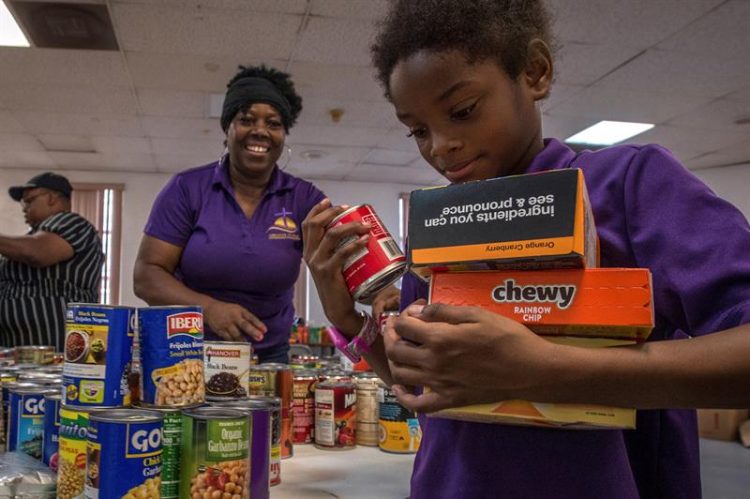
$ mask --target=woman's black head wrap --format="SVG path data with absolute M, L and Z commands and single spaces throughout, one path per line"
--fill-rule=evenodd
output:
M 226 92 L 220 121 L 222 130 L 226 133 L 232 120 L 239 111 L 254 103 L 264 103 L 273 106 L 281 116 L 284 127 L 288 134 L 291 118 L 291 109 L 288 101 L 274 85 L 266 79 L 258 77 L 244 77 L 233 83 Z

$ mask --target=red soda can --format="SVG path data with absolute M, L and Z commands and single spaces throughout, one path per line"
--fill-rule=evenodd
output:
M 349 258 L 344 264 L 344 277 L 350 293 L 356 301 L 366 301 L 377 293 L 397 280 L 404 273 L 406 266 L 406 260 L 405 255 L 370 205 L 364 204 L 351 207 L 338 216 L 328 225 L 328 229 L 341 225 L 353 222 L 367 223 L 371 225 L 370 236 L 366 247 Z M 339 247 L 347 245 L 356 240 L 360 236 L 354 235 L 340 240 Z

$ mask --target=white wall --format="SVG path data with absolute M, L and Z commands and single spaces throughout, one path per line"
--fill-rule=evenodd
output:
M 144 305 L 133 293 L 132 271 L 143 229 L 153 201 L 158 193 L 171 176 L 170 174 L 123 172 L 61 171 L 71 182 L 118 183 L 124 184 L 122 219 L 121 283 L 120 295 L 122 304 L 134 306 Z M 407 192 L 419 187 L 394 184 L 329 181 L 314 182 L 336 204 L 350 204 L 371 203 L 393 235 L 397 235 L 399 224 L 398 201 L 400 192 Z M 28 230 L 24 223 L 20 205 L 16 203 L 6 194 L 9 186 L 22 184 L 42 170 L 16 169 L 0 169 L 0 233 L 7 235 L 20 235 Z M 327 323 L 313 286 L 310 282 L 310 318 L 317 324 Z

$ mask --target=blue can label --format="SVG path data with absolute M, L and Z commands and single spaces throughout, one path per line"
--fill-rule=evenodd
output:
M 139 336 L 141 357 L 142 381 L 141 398 L 144 403 L 159 406 L 177 406 L 190 405 L 203 402 L 205 398 L 203 353 L 203 317 L 200 307 L 157 307 L 139 309 Z
M 49 397 L 45 397 L 44 427 L 42 461 L 50 467 L 53 471 L 57 471 L 58 461 L 59 439 L 59 429 L 60 425 L 59 408 L 60 401 L 56 398 Z
M 130 406 L 130 394 L 128 382 L 132 358 L 134 312 L 133 308 L 73 304 L 68 307 L 66 318 L 66 330 L 63 377 L 65 404 L 81 406 Z
M 123 498 L 127 499 L 142 498 L 160 498 L 162 450 L 162 421 L 140 422 L 106 422 L 91 420 L 89 428 L 86 456 L 86 481 L 84 491 L 85 498 L 93 499 Z
M 42 446 L 44 427 L 45 400 L 42 394 L 23 394 L 10 392 L 10 419 L 8 429 L 8 451 L 20 451 L 38 459 L 42 458 Z

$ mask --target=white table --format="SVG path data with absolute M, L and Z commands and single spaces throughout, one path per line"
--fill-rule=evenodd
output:
M 389 499 L 403 499 L 409 496 L 409 484 L 414 458 L 414 454 L 393 454 L 384 452 L 375 447 L 357 446 L 354 450 L 340 451 L 326 451 L 318 449 L 311 445 L 294 445 L 294 457 L 281 461 L 281 484 L 271 488 L 272 499 L 324 498 Z

